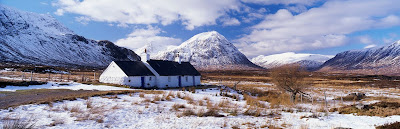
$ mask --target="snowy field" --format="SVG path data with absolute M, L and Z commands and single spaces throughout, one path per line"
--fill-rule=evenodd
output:
M 353 114 L 338 114 L 337 112 L 325 113 L 312 110 L 297 110 L 294 108 L 290 111 L 279 109 L 269 109 L 269 102 L 260 102 L 264 106 L 256 107 L 247 104 L 248 103 L 243 96 L 229 89 L 223 91 L 230 96 L 237 96 L 235 97 L 227 97 L 221 96 L 221 89 L 217 88 L 209 88 L 205 89 L 198 89 L 194 92 L 173 90 L 162 90 L 163 94 L 150 94 L 138 93 L 114 96 L 91 97 L 88 99 L 80 99 L 73 101 L 65 101 L 48 104 L 30 105 L 24 105 L 4 110 L 0 110 L 0 127 L 10 121 L 18 119 L 23 122 L 34 124 L 36 128 L 63 128 L 67 129 L 76 128 L 233 128 L 237 127 L 242 128 L 266 128 L 270 127 L 293 128 L 327 128 L 329 129 L 337 127 L 358 128 L 362 129 L 375 128 L 375 126 L 400 120 L 400 116 L 379 117 L 375 116 L 357 116 Z M 51 81 L 50 83 L 43 85 L 24 87 L 19 88 L 8 86 L 5 88 L 0 88 L 1 91 L 9 91 L 35 89 L 41 88 L 48 89 L 69 89 L 76 90 L 80 89 L 89 90 L 126 90 L 126 88 L 113 87 L 109 86 L 96 86 L 73 83 L 68 86 L 61 86 Z M 309 104 L 304 104 L 305 107 L 314 108 Z M 259 116 L 251 115 L 255 112 L 259 113 Z M 210 114 L 209 110 L 215 112 Z
M 98 90 L 102 91 L 115 90 L 133 90 L 133 89 L 117 87 L 112 86 L 98 85 L 90 85 L 72 82 L 65 82 L 61 83 L 57 82 L 49 82 L 46 84 L 42 85 L 38 85 L 22 86 L 8 86 L 4 88 L 0 88 L 0 91 L 12 91 L 21 90 L 40 89 L 62 89 L 79 90 Z

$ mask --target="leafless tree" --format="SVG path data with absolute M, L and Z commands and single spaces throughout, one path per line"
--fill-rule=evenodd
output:
M 308 82 L 304 79 L 309 75 L 307 71 L 303 69 L 300 65 L 294 64 L 290 64 L 292 65 L 286 65 L 275 68 L 271 70 L 271 75 L 272 81 L 277 88 L 285 92 L 289 92 L 291 97 L 290 100 L 294 103 L 296 99 L 296 95 L 299 94 L 304 94 L 303 90 L 309 86 L 310 86 Z

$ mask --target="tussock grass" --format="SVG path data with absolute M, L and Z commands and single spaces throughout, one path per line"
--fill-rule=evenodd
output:
M 389 123 L 382 125 L 376 127 L 376 129 L 399 129 L 400 127 L 400 123 L 398 120 L 397 122 Z

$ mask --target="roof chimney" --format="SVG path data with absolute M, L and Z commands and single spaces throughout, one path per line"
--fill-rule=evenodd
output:
M 143 54 L 141 56 L 141 61 L 145 62 L 150 60 L 150 55 L 148 54 L 146 49 L 145 49 Z
M 180 65 L 181 63 L 181 58 L 179 54 L 179 51 L 176 58 L 176 60 Z

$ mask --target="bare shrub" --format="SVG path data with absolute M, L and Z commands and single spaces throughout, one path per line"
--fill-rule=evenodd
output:
M 276 68 L 274 68 L 271 72 L 271 77 L 273 82 L 276 86 L 279 89 L 285 92 L 289 92 L 291 95 L 290 99 L 292 103 L 295 103 L 296 97 L 297 94 L 302 93 L 302 89 L 303 90 L 310 85 L 308 83 L 305 79 L 309 74 L 303 69 L 299 65 L 295 64 L 297 65 L 286 65 Z

